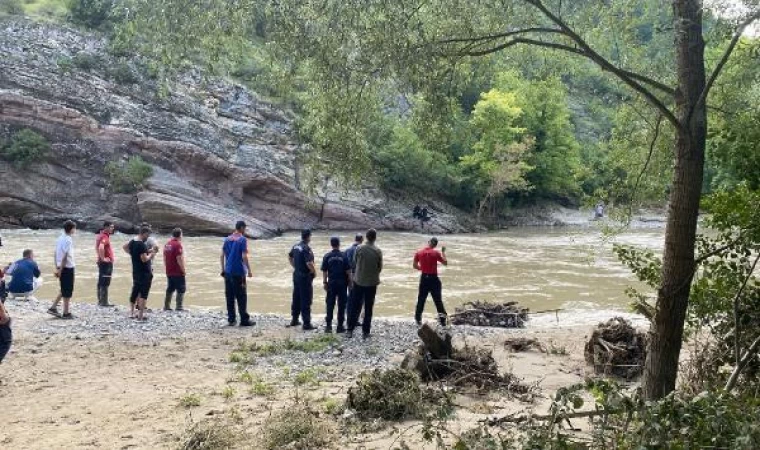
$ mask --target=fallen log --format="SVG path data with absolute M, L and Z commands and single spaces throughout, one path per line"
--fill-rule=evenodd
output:
M 459 325 L 486 326 L 492 327 L 515 328 L 523 328 L 528 319 L 529 309 L 520 307 L 517 302 L 506 302 L 501 304 L 481 301 L 467 302 L 460 307 L 456 308 L 455 313 L 450 316 L 453 325 Z

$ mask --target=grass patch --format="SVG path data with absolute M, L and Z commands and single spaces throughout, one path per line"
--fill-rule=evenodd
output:
M 270 384 L 262 380 L 254 382 L 251 386 L 250 393 L 255 396 L 268 397 L 274 394 L 275 388 Z
M 194 394 L 190 393 L 192 394 L 187 394 L 183 396 L 179 399 L 179 406 L 186 408 L 200 407 L 202 400 L 199 394 Z
M 317 386 L 320 384 L 319 377 L 319 372 L 315 369 L 309 368 L 302 371 L 295 376 L 294 380 L 294 384 L 298 386 L 308 385 Z
M 222 394 L 223 398 L 228 401 L 235 397 L 236 392 L 235 389 L 231 386 L 227 386 L 223 389 Z
M 240 343 L 237 347 L 235 351 L 241 353 L 252 353 L 261 357 L 267 357 L 284 353 L 290 351 L 297 351 L 305 353 L 312 353 L 324 351 L 338 344 L 340 341 L 336 336 L 325 334 L 312 339 L 300 340 L 287 339 L 283 340 L 264 343 Z
M 234 448 L 237 443 L 241 441 L 241 432 L 225 421 L 216 419 L 218 420 L 209 420 L 192 424 L 185 432 L 180 441 L 179 450 L 221 450 Z
M 323 448 L 329 444 L 329 439 L 332 430 L 330 424 L 321 418 L 318 413 L 303 402 L 297 402 L 268 417 L 262 426 L 263 446 L 269 450 L 278 450 L 284 448 L 301 450 Z
M 344 403 L 337 400 L 333 398 L 325 398 L 323 402 L 324 411 L 329 415 L 336 416 L 341 414 L 344 410 Z

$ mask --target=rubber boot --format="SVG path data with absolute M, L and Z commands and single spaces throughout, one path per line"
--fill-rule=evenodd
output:
M 172 296 L 171 294 L 167 294 L 165 297 L 164 306 L 164 311 L 171 311 L 171 300 Z
M 183 301 L 184 293 L 177 293 L 176 296 L 176 311 L 184 311 L 183 306 Z
M 115 305 L 109 303 L 108 296 L 108 288 L 103 286 L 104 287 L 99 287 L 99 292 L 98 305 L 104 307 L 114 307 Z

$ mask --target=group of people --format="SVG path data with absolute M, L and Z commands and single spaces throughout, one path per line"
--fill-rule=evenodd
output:
M 333 333 L 333 319 L 337 318 L 336 332 L 352 337 L 363 311 L 362 335 L 365 339 L 370 337 L 375 299 L 383 266 L 383 253 L 377 245 L 377 230 L 369 229 L 365 235 L 357 234 L 352 245 L 344 253 L 339 237 L 330 237 L 331 250 L 324 255 L 318 270 L 311 246 L 312 230 L 306 229 L 301 232 L 301 241 L 291 248 L 288 258 L 293 270 L 293 286 L 290 327 L 300 326 L 306 331 L 317 329 L 312 323 L 313 283 L 320 270 L 326 297 L 325 333 Z M 247 281 L 252 275 L 249 258 L 245 221 L 238 221 L 231 235 L 224 239 L 220 259 L 220 273 L 224 280 L 228 325 L 247 327 L 254 325 L 247 308 Z M 136 236 L 122 246 L 123 251 L 130 255 L 133 281 L 130 296 L 130 317 L 140 321 L 147 321 L 146 308 L 154 277 L 152 263 L 160 251 L 149 224 L 142 223 Z M 33 249 L 23 250 L 22 258 L 0 271 L 0 363 L 8 351 L 12 342 L 11 319 L 5 307 L 6 296 L 27 299 L 39 288 L 41 272 L 35 260 Z M 77 229 L 74 221 L 65 221 L 62 235 L 57 239 L 54 255 L 54 274 L 59 283 L 59 293 L 48 310 L 49 314 L 62 319 L 72 319 L 70 304 L 74 292 L 76 262 L 73 236 Z M 438 274 L 438 264 L 447 265 L 444 246 L 439 252 L 437 239 L 432 237 L 425 248 L 414 254 L 412 267 L 421 272 L 415 316 L 416 324 L 421 325 L 424 307 L 428 296 L 432 296 L 441 324 L 446 324 L 447 316 L 442 300 L 442 286 Z M 186 269 L 181 228 L 174 228 L 170 239 L 163 246 L 163 257 L 167 280 L 163 309 L 169 311 L 175 294 L 175 311 L 184 311 L 183 303 L 186 290 Z M 116 226 L 107 220 L 95 238 L 95 249 L 98 269 L 97 304 L 102 307 L 114 307 L 109 298 L 109 290 L 114 269 L 115 254 L 111 241 Z M 6 284 L 5 275 L 11 275 L 10 283 Z

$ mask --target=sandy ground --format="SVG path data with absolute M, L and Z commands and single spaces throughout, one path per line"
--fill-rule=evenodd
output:
M 85 336 L 37 332 L 41 322 L 56 320 L 40 312 L 33 312 L 14 319 L 14 347 L 0 368 L 0 449 L 139 449 L 178 448 L 188 427 L 197 421 L 233 415 L 249 433 L 241 437 L 239 448 L 263 448 L 259 440 L 261 423 L 271 414 L 292 404 L 294 397 L 308 398 L 317 406 L 329 399 L 342 404 L 355 377 L 349 367 L 345 367 L 345 377 L 337 376 L 315 385 L 297 387 L 288 377 L 276 375 L 290 370 L 287 364 L 262 370 L 262 376 L 276 388 L 269 398 L 251 394 L 249 385 L 240 380 L 240 366 L 229 361 L 231 353 L 240 342 L 264 342 L 302 333 L 281 327 L 266 329 L 220 328 L 187 333 L 175 338 L 127 339 L 119 335 Z M 457 335 L 457 341 L 492 348 L 501 368 L 540 386 L 540 397 L 532 403 L 510 400 L 499 394 L 456 396 L 457 412 L 450 425 L 451 431 L 460 432 L 477 426 L 479 420 L 512 412 L 532 410 L 543 413 L 557 388 L 582 381 L 590 371 L 583 361 L 583 343 L 591 327 L 555 327 L 538 329 L 500 330 L 488 338 Z M 414 422 L 386 426 L 380 430 L 365 434 L 335 435 L 332 448 L 367 449 L 391 449 L 403 440 L 411 448 L 435 448 L 421 441 Z M 536 338 L 556 354 L 535 351 L 513 354 L 504 349 L 503 342 L 506 336 L 527 336 Z M 200 406 L 182 407 L 179 401 L 190 393 L 200 398 Z M 327 416 L 337 423 L 339 417 Z

